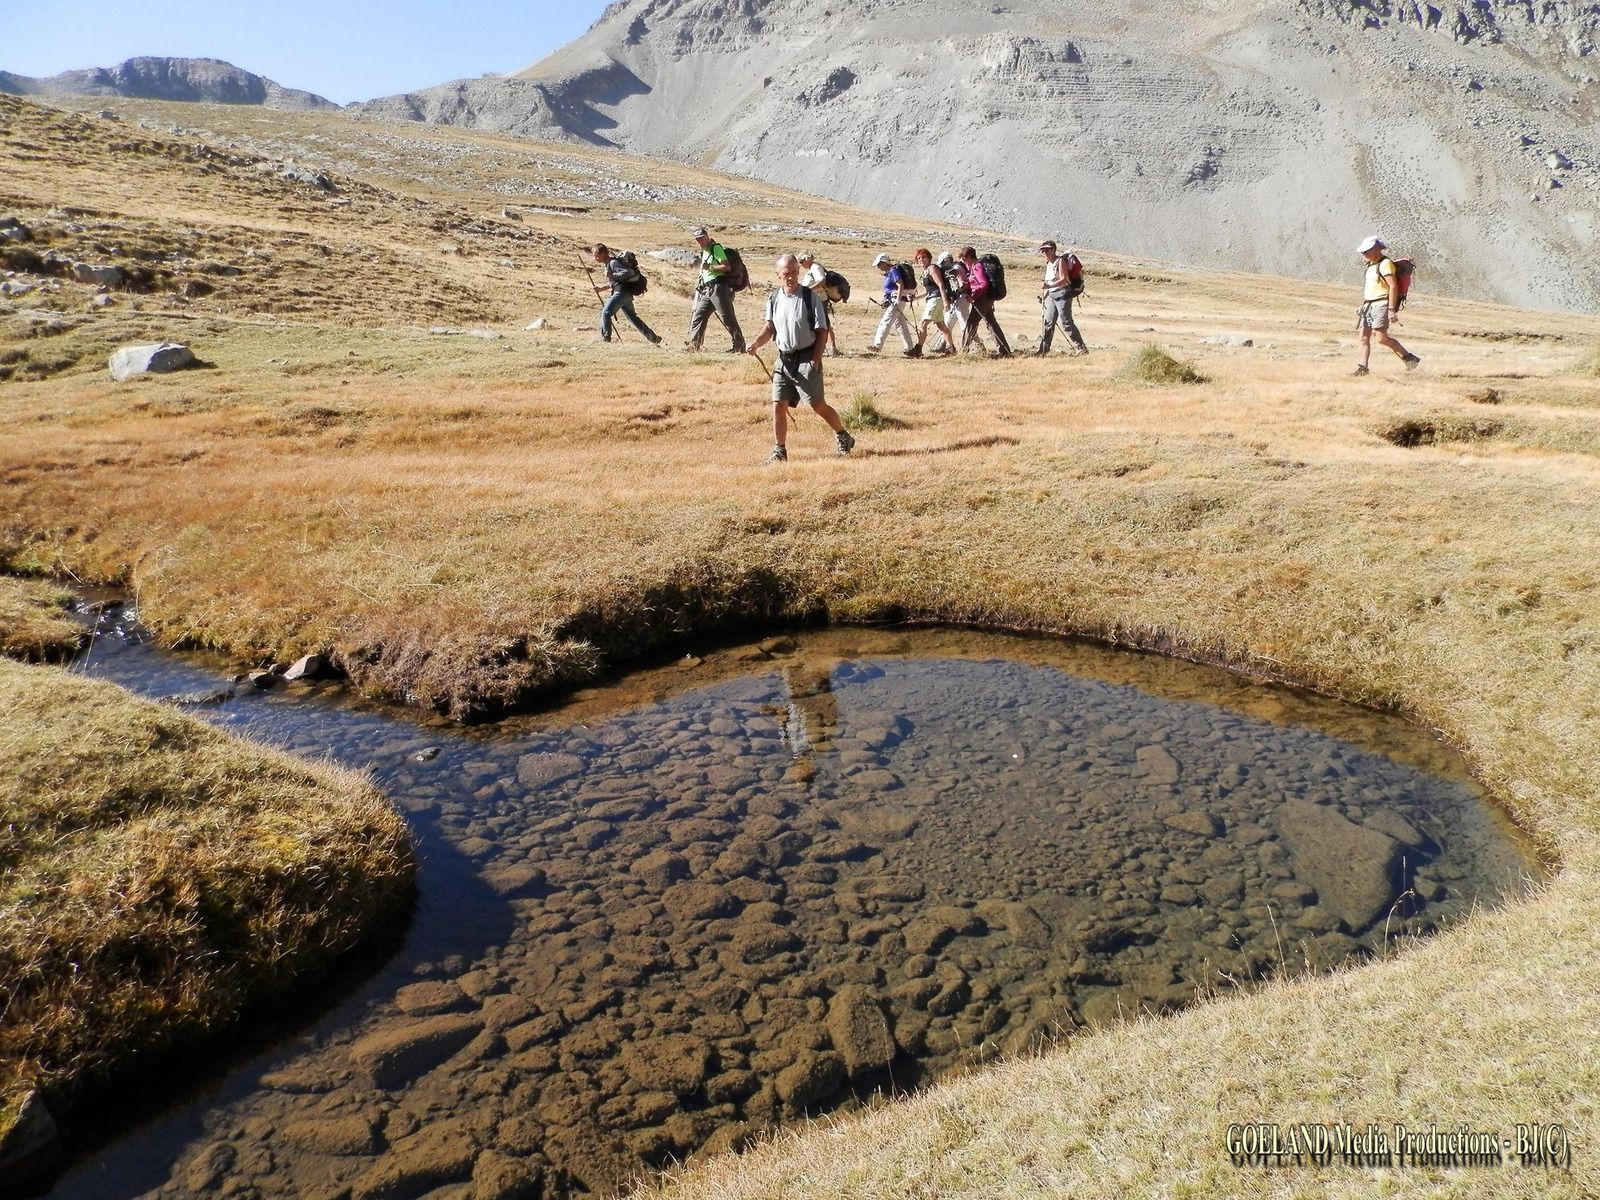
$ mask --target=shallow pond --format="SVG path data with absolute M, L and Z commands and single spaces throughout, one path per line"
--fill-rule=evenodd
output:
M 1400 720 L 1173 660 L 1053 642 L 950 631 L 841 630 L 715 647 L 579 694 L 556 712 L 467 730 L 359 703 L 329 685 L 256 693 L 194 711 L 251 738 L 367 769 L 413 820 L 423 859 L 418 913 L 397 955 L 329 1012 L 86 1157 L 56 1183 L 58 1196 L 325 1196 L 514 1195 L 604 1192 L 667 1160 L 738 1145 L 761 1130 L 928 1082 L 1001 1053 L 1025 1053 L 1121 1014 L 1164 1010 L 1273 972 L 1317 969 L 1375 953 L 1517 891 L 1539 870 L 1515 831 L 1482 797 L 1453 753 Z M 113 614 L 80 669 L 155 696 L 216 689 L 221 665 L 163 654 L 117 632 Z

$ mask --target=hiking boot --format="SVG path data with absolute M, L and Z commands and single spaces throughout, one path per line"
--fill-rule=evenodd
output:
M 763 461 L 763 465 L 769 465 L 788 462 L 786 447 L 781 445 L 775 445 L 768 455 Z
M 1069 357 L 1077 357 L 1086 356 L 1090 353 L 1088 347 L 1081 345 L 1076 347 L 1070 352 Z
M 836 453 L 841 456 L 848 456 L 856 444 L 856 439 L 847 431 L 840 430 L 836 435 Z
M 1407 371 L 1413 371 L 1420 365 L 1421 361 L 1420 357 L 1414 354 L 1408 354 L 1402 360 Z
M 904 357 L 911 358 L 920 358 L 923 354 L 923 350 L 922 346 L 918 345 L 904 351 Z
M 738 346 L 732 346 L 725 352 L 729 354 L 743 354 L 746 352 L 744 346 L 740 345 Z
M 866 353 L 877 354 L 881 352 L 881 344 L 869 344 L 866 350 Z
M 1047 349 L 1042 347 L 1028 352 L 1024 352 L 1031 356 L 1040 357 L 1047 357 L 1051 352 Z
M 1351 374 L 1358 377 L 1369 375 L 1369 366 L 1366 364 L 1358 364 Z

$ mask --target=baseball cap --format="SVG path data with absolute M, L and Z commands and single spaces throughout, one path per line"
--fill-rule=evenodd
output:
M 1053 252 L 1057 249 L 1055 241 L 1046 240 L 1039 245 L 1037 252 L 1049 251 Z
M 797 261 L 811 262 L 815 260 L 814 252 L 808 250 L 801 250 L 796 255 Z
M 881 253 L 874 259 L 873 266 L 880 266 L 889 265 L 890 261 L 888 254 Z
M 1369 236 L 1361 242 L 1356 251 L 1363 254 L 1375 248 L 1380 248 L 1385 245 L 1377 236 Z
M 702 226 L 700 227 L 696 227 L 692 232 L 692 237 L 696 238 L 709 237 L 708 230 Z
M 948 265 L 954 261 L 953 255 L 950 251 L 946 250 L 940 253 L 936 261 L 940 266 Z

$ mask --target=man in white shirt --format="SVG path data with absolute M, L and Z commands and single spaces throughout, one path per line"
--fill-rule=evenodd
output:
M 787 462 L 788 409 L 804 399 L 835 433 L 837 455 L 849 455 L 856 441 L 844 428 L 837 412 L 824 401 L 822 354 L 828 322 L 823 300 L 816 292 L 801 286 L 799 264 L 794 254 L 781 255 L 775 262 L 779 288 L 768 295 L 763 328 L 746 349 L 751 355 L 770 341 L 777 341 L 778 355 L 772 374 L 774 448 L 765 461 L 768 465 Z

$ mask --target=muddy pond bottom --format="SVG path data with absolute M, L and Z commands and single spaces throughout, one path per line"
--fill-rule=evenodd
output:
M 1163 1011 L 1276 972 L 1297 973 L 1376 953 L 1518 891 L 1539 869 L 1512 827 L 1486 803 L 1453 753 L 1400 720 L 1175 661 L 1075 645 L 954 632 L 844 630 L 715 648 L 582 694 L 556 713 L 463 731 L 358 704 L 331 688 L 244 696 L 195 711 L 252 738 L 370 770 L 416 828 L 423 862 L 417 917 L 394 961 L 291 1039 L 235 1067 L 179 1106 L 103 1147 L 57 1182 L 57 1194 L 77 1196 L 408 1197 L 608 1193 L 669 1160 L 738 1147 L 763 1130 L 928 1083 L 998 1054 L 1030 1052 L 1126 1014 Z M 216 667 L 159 653 L 107 630 L 82 668 L 153 695 L 216 689 Z

